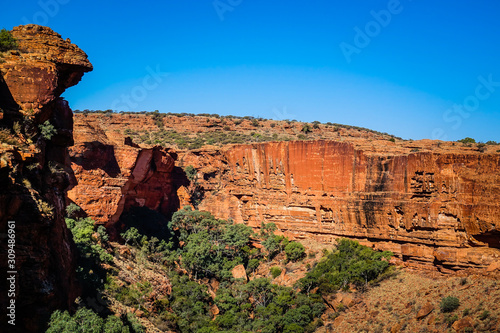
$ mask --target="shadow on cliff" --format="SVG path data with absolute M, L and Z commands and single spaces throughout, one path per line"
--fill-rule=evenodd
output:
M 480 234 L 474 235 L 473 236 L 475 239 L 481 242 L 488 244 L 488 247 L 500 249 L 500 231 L 496 230 L 491 230 L 493 231 L 488 231 Z
M 83 153 L 76 153 L 71 156 L 71 161 L 78 165 L 82 166 L 86 170 L 100 169 L 113 178 L 119 175 L 121 171 L 115 155 L 115 149 L 113 145 L 108 145 L 98 141 L 83 142 Z
M 184 187 L 187 191 L 189 198 L 180 198 L 177 194 L 177 206 L 172 213 L 176 211 L 183 206 L 188 205 L 192 205 L 196 209 L 201 202 L 205 196 L 205 190 L 195 177 L 192 181 L 189 179 L 184 170 L 180 167 L 175 166 L 172 172 L 172 176 L 173 184 L 175 191 L 178 195 L 180 187 Z M 206 180 L 206 175 L 204 175 L 204 179 Z
M 22 121 L 22 114 L 19 112 L 20 108 L 18 104 L 15 101 L 4 79 L 2 74 L 0 72 L 0 124 L 5 126 L 9 128 L 12 128 L 15 121 Z

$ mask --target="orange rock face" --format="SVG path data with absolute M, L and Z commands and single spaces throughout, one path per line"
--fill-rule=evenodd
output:
M 60 35 L 46 27 L 31 24 L 17 27 L 12 30 L 12 36 L 18 40 L 19 51 L 15 51 L 5 57 L 1 72 L 16 103 L 26 112 L 31 109 L 36 113 L 60 96 L 65 89 L 74 85 L 80 81 L 84 73 L 92 70 L 92 66 L 88 60 L 86 54 L 74 44 L 62 39 Z
M 329 141 L 295 141 L 289 142 L 238 145 L 225 149 L 221 155 L 212 153 L 186 154 L 183 159 L 201 171 L 215 167 L 217 172 L 208 174 L 214 177 L 201 177 L 206 193 L 200 209 L 208 210 L 218 217 L 227 218 L 256 227 L 262 222 L 273 222 L 288 235 L 297 238 L 313 238 L 330 244 L 337 237 L 356 238 L 379 249 L 390 250 L 414 267 L 437 265 L 445 269 L 458 269 L 466 267 L 486 267 L 499 255 L 500 215 L 500 156 L 496 154 L 464 153 L 434 153 L 430 152 L 403 154 L 384 154 L 365 152 L 348 143 Z
M 176 171 L 156 178 L 155 183 L 168 185 L 163 191 L 171 202 L 189 204 L 186 178 L 182 179 L 181 167 L 192 165 L 197 171 L 197 183 L 202 193 L 200 209 L 209 211 L 219 218 L 228 218 L 258 228 L 262 222 L 273 222 L 288 236 L 300 239 L 312 238 L 330 244 L 338 237 L 355 238 L 378 249 L 393 251 L 402 262 L 413 267 L 426 269 L 437 267 L 443 271 L 472 267 L 486 267 L 499 255 L 500 215 L 500 154 L 480 153 L 471 149 L 456 147 L 450 143 L 437 144 L 428 140 L 401 144 L 372 142 L 354 138 L 352 143 L 326 140 L 255 143 L 176 152 Z M 114 222 L 122 209 L 118 204 L 121 195 L 127 193 L 129 205 L 145 204 L 149 207 L 158 207 L 158 195 L 152 195 L 153 199 L 148 201 L 149 191 L 129 191 L 125 184 L 135 171 L 143 169 L 140 163 L 149 164 L 150 158 L 139 162 L 139 150 L 146 154 L 150 150 L 123 146 L 123 136 L 117 133 L 117 127 L 138 128 L 134 115 L 77 115 L 75 126 L 77 145 L 71 154 L 91 154 L 82 141 L 111 140 L 121 171 L 126 177 L 120 182 L 101 169 L 73 165 L 80 184 L 71 192 L 71 197 L 93 216 L 103 223 L 110 219 Z M 107 161 L 106 157 L 90 159 Z
M 397 257 L 394 261 L 419 269 L 438 269 L 444 272 L 470 267 L 485 268 L 500 257 L 500 157 L 495 146 L 487 146 L 485 151 L 455 143 L 426 140 L 416 141 L 388 140 L 382 136 L 351 129 L 332 130 L 331 126 L 315 129 L 331 133 L 325 136 L 336 140 L 289 141 L 246 144 L 217 147 L 211 146 L 189 151 L 171 149 L 165 153 L 177 157 L 173 171 L 158 178 L 156 182 L 170 184 L 163 191 L 170 202 L 180 203 L 176 207 L 194 203 L 189 198 L 194 189 L 182 172 L 182 168 L 191 165 L 197 170 L 196 181 L 200 203 L 199 208 L 210 212 L 219 218 L 228 218 L 258 228 L 261 223 L 273 222 L 289 237 L 300 239 L 311 238 L 330 245 L 339 237 L 354 238 L 377 249 L 393 251 Z M 144 203 L 151 207 L 158 207 L 158 194 L 148 203 L 146 191 L 130 191 L 124 186 L 138 163 L 139 148 L 124 147 L 124 129 L 144 135 L 160 129 L 151 116 L 138 114 L 130 115 L 76 114 L 75 137 L 80 154 L 89 154 L 81 142 L 99 141 L 113 146 L 117 161 L 124 180 L 111 191 L 110 180 L 117 181 L 122 176 L 109 177 L 100 169 L 74 166 L 80 184 L 72 192 L 71 197 L 93 216 L 103 223 L 110 219 L 115 221 L 122 210 L 118 204 L 120 195 L 127 193 L 129 206 Z M 270 135 L 301 128 L 299 123 L 260 121 L 259 127 L 243 123 L 237 126 L 231 121 L 217 118 L 165 116 L 162 121 L 163 130 L 183 135 L 203 131 L 210 132 L 248 130 Z
M 19 41 L 19 50 L 4 52 L 0 68 L 0 124 L 3 129 L 13 129 L 12 134 L 18 142 L 11 146 L 0 143 L 0 234 L 7 234 L 7 221 L 15 221 L 16 241 L 16 258 L 15 269 L 7 268 L 7 260 L 3 255 L 7 253 L 6 242 L 0 242 L 0 267 L 1 271 L 16 270 L 16 332 L 39 332 L 43 329 L 52 311 L 71 307 L 80 290 L 76 277 L 76 250 L 71 235 L 64 222 L 66 194 L 72 175 L 67 147 L 73 143 L 72 128 L 73 124 L 72 113 L 67 102 L 59 96 L 69 87 L 77 83 L 85 73 L 93 69 L 83 51 L 48 28 L 34 25 L 15 27 L 11 34 Z M 57 132 L 51 139 L 43 138 L 38 127 L 47 119 Z M 5 310 L 10 299 L 5 296 L 0 297 L 0 306 Z M 11 331 L 13 326 L 3 327 L 7 321 L 1 320 L 0 331 Z
M 83 208 L 87 214 L 101 224 L 105 224 L 113 234 L 115 226 L 123 212 L 127 212 L 132 207 L 146 207 L 159 212 L 167 216 L 178 209 L 179 201 L 176 193 L 177 189 L 172 185 L 174 178 L 175 154 L 171 154 L 165 149 L 158 147 L 141 149 L 133 145 L 125 145 L 125 138 L 109 135 L 97 129 L 96 124 L 87 122 L 84 118 L 77 118 L 75 122 L 75 145 L 70 148 L 71 162 L 78 184 L 68 192 L 68 198 Z

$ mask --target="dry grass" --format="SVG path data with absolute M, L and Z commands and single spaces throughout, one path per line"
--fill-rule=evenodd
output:
M 463 332 L 500 332 L 500 281 L 494 278 L 476 275 L 465 278 L 454 276 L 426 276 L 413 272 L 403 271 L 397 275 L 380 283 L 380 285 L 372 288 L 365 294 L 358 295 L 356 304 L 340 315 L 332 322 L 328 323 L 318 332 L 456 332 L 451 327 L 454 315 L 458 320 L 469 315 L 474 325 L 469 330 L 462 329 Z M 449 314 L 441 313 L 439 305 L 442 298 L 448 296 L 455 296 L 461 301 L 458 309 Z M 421 319 L 417 319 L 417 313 L 426 303 L 430 303 L 434 309 L 430 314 Z

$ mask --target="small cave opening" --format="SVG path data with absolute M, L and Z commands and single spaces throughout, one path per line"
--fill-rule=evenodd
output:
M 493 230 L 472 236 L 479 241 L 487 244 L 491 248 L 495 248 L 500 249 L 500 231 L 498 230 Z

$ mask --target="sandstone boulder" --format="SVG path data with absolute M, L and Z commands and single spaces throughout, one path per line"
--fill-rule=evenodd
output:
M 434 309 L 434 307 L 431 303 L 427 302 L 417 313 L 416 318 L 418 320 L 423 318 L 430 314 Z
M 244 279 L 246 282 L 248 279 L 245 269 L 243 265 L 238 265 L 234 267 L 231 272 L 234 279 Z

